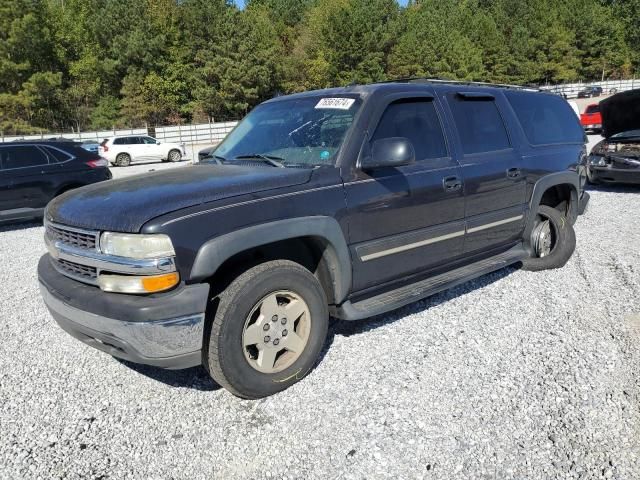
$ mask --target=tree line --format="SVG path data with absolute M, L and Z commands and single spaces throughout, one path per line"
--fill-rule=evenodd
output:
M 258 103 L 275 95 L 311 89 L 413 76 L 520 84 L 537 84 L 630 77 L 640 71 L 640 0 L 411 0 L 404 8 L 394 0 L 249 0 L 241 10 L 230 0 L 1 0 L 0 5 L 0 130 L 7 134 L 41 131 L 80 130 L 239 118 Z

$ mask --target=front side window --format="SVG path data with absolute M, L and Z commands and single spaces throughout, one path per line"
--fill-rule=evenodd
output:
M 285 164 L 322 165 L 333 165 L 337 155 L 360 107 L 362 101 L 356 96 L 331 97 L 325 96 L 312 96 L 265 103 L 258 106 L 242 120 L 212 154 L 216 157 L 231 161 L 258 156 L 268 157 Z
M 139 137 L 142 139 L 143 143 L 150 145 L 154 145 L 158 142 L 156 140 L 150 137 Z
M 457 130 L 462 146 L 465 155 L 502 150 L 510 147 L 508 135 L 503 121 L 493 98 L 489 97 L 466 97 L 457 94 L 450 97 L 450 104 Z
M 46 155 L 41 150 L 34 146 L 6 146 L 0 148 L 0 160 L 3 170 L 15 169 L 48 165 L 48 160 Z
M 442 127 L 432 99 L 409 99 L 395 102 L 389 105 L 385 111 L 372 137 L 372 141 L 384 138 L 397 137 L 407 138 L 413 145 L 417 161 L 446 157 L 448 153 Z

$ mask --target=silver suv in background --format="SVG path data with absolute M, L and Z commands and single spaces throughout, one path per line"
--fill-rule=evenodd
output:
M 185 154 L 185 148 L 183 144 L 173 143 L 163 143 L 151 137 L 143 135 L 131 135 L 127 136 L 115 136 L 104 139 L 100 146 L 99 151 L 100 155 L 108 160 L 112 165 L 125 167 L 134 162 L 165 161 L 179 162 Z

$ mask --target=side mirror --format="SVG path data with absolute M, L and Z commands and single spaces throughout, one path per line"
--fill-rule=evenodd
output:
M 160 145 L 162 143 L 160 141 L 156 141 L 156 145 Z
M 396 167 L 408 165 L 415 163 L 415 152 L 412 143 L 406 137 L 392 137 L 375 140 L 371 146 L 371 154 L 363 160 L 361 167 L 364 169 L 369 169 L 387 167 Z

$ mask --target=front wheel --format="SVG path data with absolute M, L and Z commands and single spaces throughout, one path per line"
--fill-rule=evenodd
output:
M 541 205 L 538 210 L 530 239 L 533 252 L 531 257 L 522 261 L 523 270 L 536 271 L 559 268 L 565 265 L 572 255 L 575 249 L 576 241 L 575 233 L 571 224 L 561 212 L 549 206 Z
M 287 260 L 277 260 L 261 264 L 246 271 L 233 281 L 219 297 L 218 307 L 212 324 L 206 353 L 205 364 L 214 380 L 239 397 L 253 399 L 269 396 L 287 388 L 301 379 L 312 370 L 318 359 L 326 337 L 329 317 L 326 296 L 319 282 L 309 271 L 298 264 Z
M 168 155 L 168 161 L 174 162 L 178 162 L 181 161 L 181 152 L 177 150 L 171 150 Z

